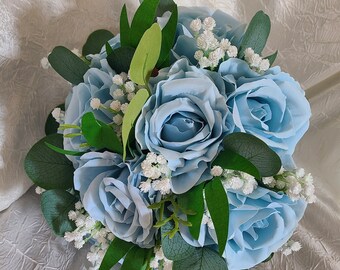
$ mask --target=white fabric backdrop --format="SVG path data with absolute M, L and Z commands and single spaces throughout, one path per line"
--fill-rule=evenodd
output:
M 80 48 L 91 31 L 101 28 L 107 28 L 117 33 L 120 8 L 125 1 L 132 12 L 136 7 L 139 0 L 116 1 L 110 0 L 50 0 L 0 0 L 0 207 L 0 211 L 6 208 L 29 188 L 30 184 L 22 169 L 24 156 L 32 145 L 43 136 L 44 122 L 49 111 L 56 105 L 63 102 L 70 86 L 52 70 L 41 70 L 40 59 L 45 56 L 57 45 L 64 45 L 71 49 Z M 300 165 L 311 171 L 316 177 L 319 202 L 309 207 L 296 236 L 306 248 L 286 259 L 279 254 L 275 256 L 273 262 L 260 266 L 259 269 L 340 269 L 340 220 L 339 215 L 340 169 L 340 108 L 340 85 L 333 79 L 326 84 L 320 84 L 310 89 L 313 115 L 311 128 L 298 148 L 296 155 Z M 180 5 L 203 5 L 219 8 L 247 23 L 257 10 L 262 9 L 271 16 L 272 30 L 267 49 L 268 53 L 279 48 L 278 64 L 306 86 L 310 86 L 322 79 L 339 67 L 340 57 L 340 27 L 340 2 L 336 0 L 319 1 L 315 0 L 256 1 L 238 0 L 177 0 Z M 0 269 L 84 269 L 85 251 L 77 252 L 60 238 L 53 237 L 41 216 L 38 196 L 31 190 L 26 195 L 0 214 Z

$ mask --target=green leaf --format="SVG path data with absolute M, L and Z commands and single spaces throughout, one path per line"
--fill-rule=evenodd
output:
M 57 133 L 59 127 L 59 123 L 57 122 L 56 121 L 52 115 L 52 110 L 50 114 L 49 114 L 45 124 L 45 134 L 48 135 L 52 134 Z M 59 108 L 64 111 L 65 109 L 65 104 L 61 104 L 56 107 Z
M 204 204 L 203 191 L 204 183 L 194 187 L 187 192 L 178 196 L 178 201 L 180 206 L 184 209 L 189 209 L 194 211 L 196 215 L 189 215 L 188 214 L 187 219 L 192 225 L 189 229 L 190 232 L 193 237 L 197 240 L 198 240 L 201 226 L 204 209 Z
M 31 180 L 37 185 L 47 190 L 52 189 L 68 189 L 73 187 L 73 174 L 74 170 L 72 162 L 67 159 L 64 155 L 56 152 L 48 147 L 45 143 L 48 143 L 60 148 L 63 148 L 63 136 L 60 134 L 52 134 L 47 136 L 39 141 L 32 147 L 28 153 L 24 162 L 25 171 Z
M 118 238 L 114 238 L 106 252 L 101 264 L 99 270 L 109 270 L 115 265 L 119 262 L 119 260 L 125 256 L 131 248 L 135 246 L 133 243 L 124 241 Z
M 137 10 L 134 16 L 131 24 L 130 35 L 130 43 L 126 45 L 136 48 L 140 42 L 143 35 L 152 25 L 155 19 L 157 7 L 159 3 L 159 0 L 149 0 L 147 1 L 143 1 Z M 154 47 L 154 43 L 150 40 L 148 44 L 150 47 Z
M 166 11 L 170 11 L 174 10 L 175 6 L 177 9 L 177 7 L 176 3 L 172 0 L 160 0 L 159 4 L 157 8 L 157 12 L 156 13 L 157 17 L 161 17 Z
M 131 63 L 130 70 L 130 76 L 131 80 L 140 85 L 148 86 L 148 80 L 158 60 L 160 54 L 162 37 L 161 30 L 158 24 L 154 23 L 144 34 L 136 50 Z
M 256 167 L 249 160 L 238 154 L 229 149 L 226 150 L 221 152 L 220 152 L 216 159 L 214 160 L 213 165 L 216 165 L 221 167 L 224 169 L 226 169 L 240 171 L 247 173 L 253 176 L 257 179 L 260 179 L 261 177 L 260 173 Z
M 111 151 L 119 154 L 123 153 L 122 145 L 113 129 L 109 126 L 102 122 L 98 120 L 96 120 L 94 114 L 91 112 L 87 112 L 89 113 L 84 114 L 81 121 L 81 127 L 82 133 L 86 140 L 88 144 L 99 149 L 107 148 Z
M 112 69 L 117 73 L 119 73 L 123 72 L 128 73 L 133 56 L 135 52 L 135 49 L 130 47 L 121 47 L 112 51 L 112 53 L 108 55 L 107 60 Z
M 108 56 L 113 53 L 113 50 L 111 46 L 108 42 L 106 42 L 105 47 L 107 55 Z
M 182 260 L 178 260 L 173 262 L 173 270 L 182 270 L 186 269 L 195 270 L 227 270 L 227 265 L 225 261 L 222 257 L 220 257 L 218 253 L 206 247 L 202 247 L 204 248 L 196 248 L 195 252 L 189 257 L 186 257 L 186 258 Z
M 133 246 L 128 252 L 126 256 L 122 265 L 121 270 L 141 270 L 145 264 L 146 259 L 149 249 L 144 249 L 137 246 Z
M 230 150 L 240 155 L 245 158 L 255 166 L 258 170 L 261 176 L 261 177 L 265 177 L 272 176 L 277 174 L 281 168 L 281 161 L 278 155 L 265 143 L 261 140 L 254 136 L 246 133 L 237 132 L 229 135 L 224 138 L 223 142 L 223 146 L 225 151 Z
M 271 24 L 269 16 L 262 11 L 258 11 L 252 19 L 247 28 L 246 32 L 243 37 L 239 50 L 238 58 L 242 58 L 244 55 L 244 51 L 249 47 L 253 49 L 255 53 L 260 54 L 265 46 L 270 32 Z
M 177 231 L 175 235 L 174 236 L 171 240 L 169 235 L 163 236 L 167 233 L 173 230 L 174 226 L 172 222 L 168 222 L 168 223 L 161 227 L 162 239 L 162 247 L 165 257 L 169 259 L 170 260 L 181 260 L 192 255 L 195 251 L 195 247 L 192 246 L 187 243 Z
M 167 24 L 166 25 L 162 30 L 162 42 L 160 54 L 156 67 L 160 69 L 161 68 L 169 66 L 170 62 L 170 52 L 173 47 L 174 44 L 177 27 L 178 16 L 178 12 L 177 5 L 175 5 L 172 10 L 172 13 Z
M 79 200 L 75 196 L 66 191 L 60 190 L 49 190 L 42 193 L 41 198 L 41 204 L 42 212 L 48 224 L 55 234 L 59 236 L 64 236 L 65 232 L 72 231 L 76 228 L 74 222 L 69 220 L 68 216 L 68 212 L 75 209 L 75 203 Z
M 130 46 L 130 36 L 131 38 L 130 31 L 130 27 L 127 13 L 126 4 L 124 4 L 124 5 L 121 12 L 120 19 L 120 42 L 122 47 L 129 46 Z
M 62 46 L 56 46 L 48 57 L 49 62 L 55 71 L 65 79 L 71 83 L 76 85 L 83 82 L 83 77 L 86 72 L 90 67 L 82 60 L 68 49 Z
M 75 156 L 81 156 L 87 152 L 81 152 L 65 150 L 62 148 L 60 148 L 46 142 L 45 143 L 49 148 L 58 153 L 66 155 Z
M 221 181 L 220 177 L 216 177 L 205 186 L 205 196 L 207 205 L 215 230 L 217 236 L 219 251 L 220 255 L 222 255 L 225 249 L 228 237 L 229 215 L 229 205 L 228 198 Z
M 263 261 L 261 262 L 264 263 L 268 262 L 273 258 L 274 254 L 274 253 L 271 253 L 269 257 Z
M 140 89 L 136 94 L 132 100 L 130 102 L 124 115 L 122 126 L 122 130 L 123 152 L 123 158 L 125 161 L 126 155 L 126 150 L 129 138 L 129 135 L 133 126 L 143 107 L 145 103 L 149 97 L 149 92 L 145 89 Z
M 91 54 L 95 54 L 100 53 L 101 49 L 106 43 L 108 41 L 114 37 L 114 36 L 110 31 L 103 29 L 99 29 L 90 34 L 87 40 L 82 49 L 82 55 L 85 56 Z
M 265 57 L 265 59 L 268 59 L 270 64 L 270 66 L 272 66 L 274 62 L 275 61 L 278 54 L 278 51 L 276 51 L 276 52 L 269 56 Z

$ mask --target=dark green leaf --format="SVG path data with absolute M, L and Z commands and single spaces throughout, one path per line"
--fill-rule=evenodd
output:
M 229 205 L 228 198 L 221 181 L 220 177 L 216 177 L 205 186 L 205 196 L 207 205 L 215 230 L 217 236 L 219 251 L 220 255 L 222 255 L 225 249 L 228 237 L 229 215 Z
M 165 12 L 169 11 L 173 11 L 176 6 L 176 10 L 177 8 L 177 7 L 176 3 L 172 0 L 160 0 L 159 4 L 157 8 L 157 12 L 156 13 L 157 17 L 161 17 Z
M 273 258 L 274 254 L 274 253 L 270 253 L 272 254 L 266 259 L 261 263 L 264 263 L 268 262 Z
M 160 0 L 149 0 L 147 1 L 143 1 L 137 10 L 134 16 L 131 24 L 130 35 L 130 43 L 125 46 L 130 46 L 136 49 L 144 33 L 151 27 L 154 22 L 156 16 L 156 12 L 159 1 Z M 155 45 L 151 41 L 149 44 L 151 48 Z
M 182 270 L 186 269 L 191 270 L 227 270 L 227 265 L 225 261 L 222 257 L 220 257 L 218 253 L 206 247 L 202 248 L 196 248 L 195 252 L 190 256 L 182 260 L 178 260 L 173 262 L 173 270 Z
M 131 45 L 130 38 L 131 36 L 130 31 L 130 27 L 127 14 L 126 4 L 124 4 L 124 5 L 121 12 L 120 19 L 120 42 L 122 47 L 129 46 Z
M 81 156 L 87 152 L 81 152 L 65 150 L 62 148 L 60 148 L 46 142 L 45 143 L 49 148 L 58 153 L 66 155 L 75 156 Z
M 178 196 L 178 201 L 180 206 L 185 209 L 189 209 L 194 211 L 196 215 L 189 215 L 187 216 L 187 220 L 193 225 L 189 227 L 189 230 L 191 234 L 194 238 L 198 240 L 201 226 L 204 209 L 204 205 L 203 192 L 204 183 L 194 187 L 187 192 Z
M 60 75 L 66 80 L 76 85 L 83 82 L 83 77 L 86 72 L 90 67 L 82 60 L 68 49 L 62 46 L 56 46 L 48 57 L 49 62 L 56 72 Z
M 269 56 L 265 57 L 265 59 L 268 59 L 271 67 L 276 59 L 278 52 L 277 50 L 276 52 Z
M 105 47 L 107 56 L 108 56 L 113 53 L 113 50 L 111 46 L 108 42 L 106 42 Z
M 135 246 L 134 244 L 130 242 L 126 242 L 118 238 L 115 238 L 111 243 L 108 249 L 107 250 L 99 269 L 100 270 L 109 270 L 115 265 L 119 262 L 120 259 L 124 257 L 131 248 Z
M 73 174 L 74 170 L 72 162 L 68 160 L 65 156 L 54 151 L 48 147 L 45 143 L 48 143 L 60 148 L 63 148 L 63 136 L 60 134 L 52 134 L 47 136 L 39 141 L 31 148 L 26 157 L 24 164 L 26 173 L 33 182 L 37 185 L 45 189 L 68 189 L 73 187 Z
M 271 25 L 269 16 L 262 11 L 258 11 L 252 19 L 247 28 L 246 32 L 243 37 L 239 50 L 238 58 L 242 58 L 244 55 L 244 51 L 249 47 L 253 49 L 255 53 L 260 54 L 265 46 L 270 32 Z
M 66 191 L 60 190 L 49 190 L 42 193 L 41 198 L 41 204 L 42 212 L 48 224 L 55 234 L 59 236 L 64 236 L 65 232 L 72 231 L 76 228 L 74 222 L 69 220 L 68 216 L 68 212 L 75 209 L 75 203 L 79 200 L 75 196 L 71 194 Z
M 107 148 L 111 151 L 119 154 L 123 153 L 122 145 L 113 129 L 109 126 L 104 123 L 97 120 L 92 112 L 87 112 L 89 113 L 84 114 L 81 121 L 81 129 L 84 136 L 88 144 L 99 149 Z
M 145 264 L 146 262 L 146 258 L 149 250 L 147 249 L 143 249 L 137 246 L 133 246 L 128 252 L 126 256 L 122 265 L 121 270 L 141 270 Z
M 122 47 L 115 49 L 112 53 L 108 55 L 107 60 L 112 69 L 117 73 L 119 73 L 123 72 L 128 73 L 133 56 L 135 52 L 135 49 L 130 47 Z
M 261 176 L 262 177 L 266 177 L 276 175 L 279 171 L 281 167 L 281 161 L 278 155 L 261 140 L 254 136 L 246 133 L 237 132 L 226 136 L 223 142 L 223 146 L 225 151 L 230 150 L 242 156 L 252 163 L 258 170 Z
M 257 179 L 258 179 L 262 178 L 258 170 L 249 160 L 238 154 L 229 149 L 226 150 L 219 153 L 219 154 L 213 163 L 213 165 L 217 165 L 225 169 L 240 171 L 247 173 L 253 176 Z
M 170 260 L 181 260 L 192 255 L 195 251 L 194 247 L 185 242 L 181 235 L 177 232 L 175 233 L 174 237 L 170 239 L 169 235 L 163 236 L 167 233 L 168 233 L 173 230 L 174 226 L 172 222 L 168 222 L 168 223 L 161 227 L 162 239 L 162 247 L 165 257 L 169 259 Z
M 59 123 L 57 122 L 56 121 L 52 115 L 52 111 L 48 116 L 48 117 L 45 124 L 45 134 L 48 135 L 52 134 L 57 133 L 59 127 Z M 59 108 L 64 111 L 65 109 L 65 104 L 62 104 L 57 106 L 57 108 Z
M 95 54 L 100 53 L 101 49 L 106 43 L 108 41 L 114 37 L 114 36 L 110 31 L 103 29 L 99 29 L 101 30 L 97 30 L 90 34 L 87 40 L 82 49 L 82 55 L 85 56 L 91 54 Z

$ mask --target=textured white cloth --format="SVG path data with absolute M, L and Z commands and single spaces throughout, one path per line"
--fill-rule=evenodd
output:
M 47 114 L 55 106 L 63 102 L 70 86 L 51 69 L 43 70 L 40 66 L 40 59 L 46 56 L 57 45 L 64 45 L 71 49 L 80 48 L 91 31 L 101 28 L 105 28 L 117 33 L 119 13 L 123 2 L 127 2 L 130 15 L 138 5 L 138 0 L 117 1 L 107 0 L 55 0 L 51 1 L 39 0 L 0 0 L 0 211 L 6 208 L 26 191 L 31 185 L 23 170 L 23 160 L 28 150 L 39 138 L 43 137 L 44 124 Z M 340 219 L 339 215 L 340 171 L 340 85 L 333 81 L 333 86 L 320 84 L 312 89 L 311 99 L 313 116 L 311 128 L 296 151 L 298 164 L 314 174 L 319 200 L 316 204 L 309 207 L 294 239 L 301 242 L 303 249 L 297 253 L 286 258 L 277 253 L 272 262 L 259 266 L 258 269 L 336 270 L 340 268 Z M 319 1 L 315 0 L 258 1 L 238 0 L 177 0 L 180 5 L 203 5 L 223 10 L 247 23 L 257 10 L 262 9 L 271 16 L 272 30 L 266 51 L 270 53 L 279 48 L 277 64 L 290 73 L 305 86 L 311 85 L 339 66 L 340 58 L 340 30 L 340 2 L 336 0 Z M 86 251 L 76 252 L 74 248 L 62 239 L 54 237 L 46 225 L 40 213 L 39 197 L 31 190 L 6 210 L 0 213 L 0 269 L 36 270 L 41 269 L 85 269 Z

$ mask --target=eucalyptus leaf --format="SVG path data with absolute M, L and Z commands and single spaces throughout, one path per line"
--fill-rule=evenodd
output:
M 82 60 L 68 49 L 62 46 L 58 46 L 53 49 L 51 53 L 48 57 L 49 62 L 55 71 L 65 79 L 71 83 L 76 85 L 84 81 L 83 77 L 89 68 L 89 66 Z
M 252 48 L 256 54 L 261 54 L 266 44 L 271 28 L 271 24 L 269 16 L 262 11 L 258 11 L 251 20 L 243 37 L 241 43 L 239 50 L 238 57 L 240 58 L 244 57 L 244 51 L 248 48 Z
M 205 196 L 207 205 L 215 230 L 217 237 L 219 252 L 221 256 L 225 249 L 227 242 L 228 237 L 229 217 L 229 204 L 227 194 L 225 190 L 219 177 L 216 177 L 208 183 L 205 187 L 204 192 L 205 190 Z
M 130 47 L 121 47 L 114 50 L 107 56 L 107 60 L 112 69 L 117 73 L 119 73 L 123 72 L 128 73 L 133 56 L 135 52 L 135 49 Z
M 90 34 L 86 41 L 82 49 L 82 55 L 85 56 L 91 54 L 95 54 L 100 53 L 101 49 L 106 43 L 108 41 L 114 37 L 114 36 L 110 31 L 103 29 L 99 29 Z
M 47 136 L 39 141 L 31 148 L 26 157 L 24 163 L 25 170 L 30 179 L 37 185 L 47 190 L 52 189 L 63 189 L 65 190 L 73 187 L 73 174 L 74 170 L 72 162 L 67 159 L 64 154 L 57 153 L 46 145 L 46 142 L 59 148 L 63 148 L 63 136 L 60 134 L 52 134 Z
M 109 247 L 106 252 L 101 264 L 99 270 L 109 270 L 115 265 L 119 262 L 119 260 L 125 256 L 131 248 L 135 246 L 133 243 L 124 241 L 116 237 L 111 243 Z
M 218 253 L 211 249 L 206 247 L 202 247 L 204 248 L 196 248 L 195 252 L 188 257 L 182 260 L 178 260 L 173 262 L 173 270 L 182 270 L 186 269 L 195 270 L 228 270 L 227 265 L 225 261 L 222 257 L 220 257 Z
M 59 124 L 52 115 L 52 110 L 50 114 L 49 114 L 45 124 L 45 134 L 48 135 L 52 134 L 57 133 L 59 126 Z M 61 104 L 56 107 L 59 108 L 64 111 L 65 111 L 65 104 Z
M 55 234 L 59 236 L 64 236 L 65 232 L 73 231 L 76 227 L 73 221 L 69 220 L 68 216 L 68 212 L 75 209 L 75 203 L 79 200 L 75 196 L 66 191 L 60 190 L 49 190 L 42 193 L 41 198 L 41 204 L 42 212 L 48 224 Z
M 129 139 L 129 135 L 133 127 L 135 122 L 141 111 L 145 103 L 149 97 L 149 92 L 145 89 L 139 89 L 133 99 L 130 102 L 124 115 L 122 126 L 122 130 L 123 152 L 123 159 L 125 160 L 126 156 L 127 146 Z
M 237 132 L 229 135 L 224 138 L 223 143 L 224 150 L 227 151 L 229 150 L 240 155 L 245 158 L 250 162 L 257 168 L 259 172 L 261 177 L 265 177 L 272 176 L 277 174 L 281 168 L 281 161 L 279 156 L 265 143 L 261 140 L 254 136 L 246 133 Z
M 272 66 L 276 59 L 278 54 L 278 51 L 276 51 L 276 52 L 271 55 L 270 55 L 264 58 L 267 59 L 268 59 L 270 64 L 270 66 Z
M 133 246 L 128 252 L 126 256 L 122 265 L 121 270 L 141 270 L 145 264 L 146 262 L 146 258 L 149 250 L 147 249 L 140 248 L 139 246 Z
M 130 76 L 131 80 L 140 85 L 148 86 L 148 80 L 151 75 L 154 68 L 159 58 L 161 48 L 162 38 L 161 30 L 158 24 L 155 23 L 145 32 L 136 50 L 131 63 L 130 70 Z

